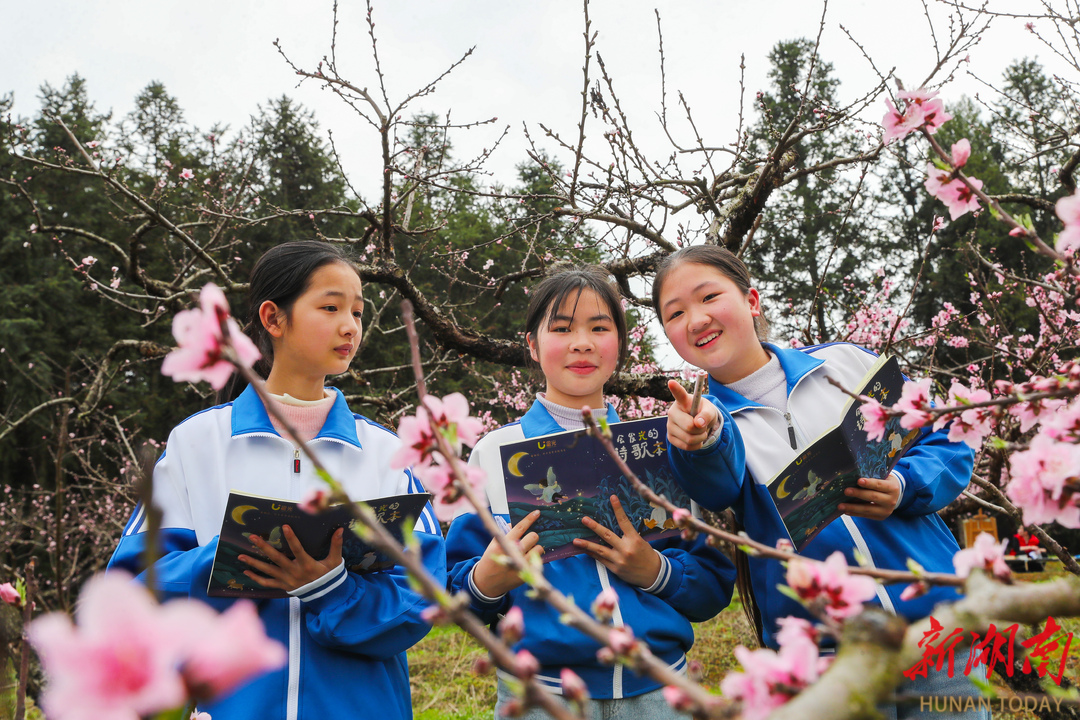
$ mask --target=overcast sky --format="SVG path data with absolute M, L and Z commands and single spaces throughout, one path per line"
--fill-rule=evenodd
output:
M 272 43 L 277 38 L 294 63 L 311 70 L 330 49 L 332 0 L 38 0 L 34 2 L 0 0 L 5 29 L 0 48 L 0 93 L 14 92 L 16 115 L 30 116 L 38 110 L 37 89 L 45 81 L 59 87 L 72 72 L 83 76 L 98 110 L 120 116 L 132 110 L 134 96 L 151 81 L 159 81 L 179 100 L 189 122 L 205 131 L 216 122 L 242 127 L 261 102 L 286 94 L 314 110 L 324 133 L 331 128 L 353 186 L 370 199 L 380 179 L 378 135 L 337 98 L 309 81 L 301 85 Z M 540 122 L 570 138 L 580 115 L 583 15 L 580 1 L 517 2 L 510 0 L 376 0 L 374 10 L 379 51 L 391 101 L 398 101 L 437 76 L 473 46 L 474 54 L 430 95 L 411 106 L 411 111 L 452 112 L 456 122 L 498 118 L 498 122 L 452 138 L 458 157 L 490 146 L 506 127 L 510 133 L 488 166 L 495 180 L 513 183 L 515 165 L 526 159 L 523 123 L 541 140 Z M 614 79 L 638 139 L 656 158 L 671 152 L 655 117 L 661 102 L 656 8 L 661 7 L 670 116 L 678 118 L 677 93 L 683 91 L 708 145 L 732 143 L 738 118 L 740 56 L 745 55 L 747 103 L 767 84 L 768 52 L 777 41 L 816 36 L 824 5 L 814 0 L 684 0 L 663 3 L 629 0 L 594 0 L 589 8 L 598 49 Z M 882 73 L 893 70 L 909 89 L 920 85 L 936 62 L 921 0 L 831 0 L 826 15 L 820 56 L 835 66 L 843 102 L 863 95 L 876 84 L 876 74 L 841 25 L 863 46 Z M 1054 70 L 1053 58 L 1025 28 L 1023 19 L 1000 19 L 971 54 L 966 68 L 995 83 L 1011 60 L 1034 55 Z M 356 85 L 377 86 L 362 2 L 341 2 L 337 47 L 340 71 Z M 965 70 L 942 92 L 946 102 L 987 90 Z M 945 8 L 928 0 L 939 42 L 948 43 L 949 30 Z M 1035 0 L 992 0 L 992 6 L 1018 11 Z M 866 116 L 878 123 L 885 108 L 879 99 Z M 688 126 L 676 121 L 674 129 L 681 141 L 690 141 Z
M 31 115 L 38 109 L 37 90 L 44 81 L 59 86 L 71 72 L 84 76 L 96 108 L 122 115 L 130 111 L 135 94 L 157 79 L 179 100 L 189 122 L 205 130 L 217 121 L 242 126 L 260 102 L 286 93 L 315 111 L 324 132 L 332 128 L 349 174 L 366 195 L 378 180 L 377 137 L 340 100 L 309 82 L 300 85 L 272 44 L 276 38 L 296 64 L 312 69 L 331 46 L 331 0 L 154 0 L 40 0 L 36 3 L 1 0 L 6 29 L 0 48 L 0 92 L 14 92 L 16 114 Z M 571 135 L 580 112 L 583 14 L 581 2 L 516 2 L 504 0 L 376 0 L 374 10 L 381 59 L 391 100 L 403 98 L 474 46 L 474 55 L 413 111 L 451 111 L 458 121 L 498 118 L 499 122 L 453 139 L 460 153 L 488 147 L 507 125 L 511 133 L 490 166 L 498 180 L 513 181 L 513 166 L 524 159 L 523 121 L 539 136 L 538 122 Z M 732 142 L 737 118 L 740 55 L 745 54 L 748 101 L 767 84 L 767 52 L 777 41 L 815 36 L 824 4 L 810 0 L 683 0 L 659 4 L 664 32 L 669 103 L 682 91 L 693 109 L 703 135 L 716 144 Z M 908 87 L 917 86 L 934 64 L 926 19 L 920 0 L 891 0 L 886 14 L 880 1 L 832 0 L 826 16 L 821 55 L 836 67 L 843 99 L 852 99 L 874 85 L 875 75 L 855 45 L 842 34 L 841 24 L 863 45 L 881 71 L 895 70 Z M 654 114 L 659 108 L 660 86 L 655 0 L 594 0 L 589 10 L 601 53 L 643 142 L 666 154 L 667 149 Z M 988 80 L 996 80 L 1010 60 L 1027 55 L 1048 56 L 1019 20 L 1001 20 L 971 55 L 970 67 Z M 338 48 L 339 68 L 357 85 L 375 87 L 375 79 L 362 2 L 341 2 Z M 980 90 L 977 82 L 962 73 L 944 94 L 948 101 Z M 944 8 L 931 4 L 939 40 L 948 38 Z M 1013 10 L 1027 0 L 1007 0 Z

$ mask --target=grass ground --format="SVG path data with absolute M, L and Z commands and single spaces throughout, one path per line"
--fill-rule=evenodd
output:
M 414 711 L 417 720 L 468 720 L 493 717 L 495 701 L 495 680 L 493 675 L 477 677 L 471 670 L 476 659 L 484 654 L 475 641 L 454 626 L 436 628 L 409 653 Z M 739 644 L 754 648 L 754 636 L 743 614 L 741 604 L 737 598 L 730 607 L 714 619 L 696 626 L 697 641 L 689 656 L 703 664 L 705 686 L 715 690 L 727 672 L 739 669 L 732 650 Z M 1080 678 L 1080 636 L 1070 647 L 1065 676 L 1075 682 Z M 1036 716 L 1028 713 L 997 712 L 999 701 L 993 701 L 994 717 L 1000 720 L 1028 720 Z M 1080 633 L 1080 619 L 1058 619 L 1066 632 Z M 1026 581 L 1040 582 L 1060 574 L 1051 572 L 1020 576 Z M 1012 693 L 998 680 L 995 685 L 1001 697 L 1008 698 Z

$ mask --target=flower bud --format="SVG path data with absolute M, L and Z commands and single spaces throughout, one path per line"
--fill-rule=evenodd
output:
M 603 622 L 609 621 L 618 605 L 618 596 L 614 589 L 609 587 L 598 594 L 591 607 L 592 612 L 598 621 Z
M 5 583 L 0 586 L 0 600 L 16 607 L 22 608 L 23 600 L 21 593 L 10 583 Z
M 637 647 L 637 642 L 631 630 L 627 627 L 611 629 L 608 635 L 608 644 L 613 651 L 618 655 L 624 655 L 629 654 Z
M 493 665 L 489 655 L 482 655 L 477 657 L 473 664 L 472 671 L 476 676 L 481 676 L 489 674 L 493 669 Z
M 690 712 L 694 705 L 693 701 L 685 690 L 676 686 L 670 685 L 664 687 L 662 692 L 665 699 L 674 710 L 685 713 Z
M 445 610 L 440 605 L 432 605 L 421 611 L 421 617 L 424 621 L 433 626 L 442 625 L 449 622 L 449 617 Z
M 581 702 L 587 700 L 589 696 L 587 688 L 584 682 L 578 675 L 568 668 L 563 668 L 560 675 L 563 693 L 563 697 L 572 702 Z
M 929 585 L 923 581 L 918 581 L 907 586 L 902 592 L 900 596 L 900 601 L 908 601 L 920 597 L 929 591 Z
M 298 508 L 302 511 L 309 514 L 318 514 L 328 509 L 329 505 L 330 493 L 325 488 L 319 488 L 309 492 L 299 504 Z
M 518 677 L 525 679 L 532 678 L 540 669 L 540 665 L 537 659 L 528 650 L 520 650 L 516 655 L 516 667 Z
M 524 625 L 523 614 L 520 608 L 516 606 L 510 609 L 499 622 L 498 628 L 501 639 L 508 645 L 513 645 L 520 641 L 524 633 Z

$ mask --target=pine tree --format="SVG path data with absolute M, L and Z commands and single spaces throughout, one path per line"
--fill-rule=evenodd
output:
M 870 282 L 870 272 L 894 248 L 890 242 L 874 233 L 869 219 L 874 211 L 871 199 L 858 182 L 858 170 L 840 167 L 803 175 L 772 194 L 760 230 L 744 258 L 765 296 L 767 313 L 785 336 L 799 336 L 804 342 L 814 339 L 832 339 L 837 333 L 836 322 Z M 839 106 L 838 83 L 831 64 L 817 58 L 806 97 L 802 96 L 815 45 L 805 39 L 778 43 L 769 54 L 771 88 L 759 96 L 760 118 L 751 131 L 752 151 L 759 158 L 767 154 L 798 112 L 826 114 Z M 862 140 L 846 127 L 808 134 L 798 145 L 794 173 L 830 160 L 858 154 Z

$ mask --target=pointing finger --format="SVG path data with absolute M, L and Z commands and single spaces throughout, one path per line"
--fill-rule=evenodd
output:
M 695 386 L 689 411 L 690 415 L 697 415 L 705 385 L 707 374 L 703 371 L 699 371 L 695 380 Z
M 681 383 L 674 379 L 668 380 L 668 387 L 680 409 L 688 413 L 692 403 L 692 397 Z

